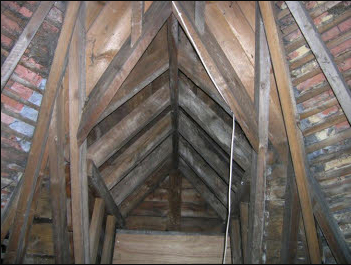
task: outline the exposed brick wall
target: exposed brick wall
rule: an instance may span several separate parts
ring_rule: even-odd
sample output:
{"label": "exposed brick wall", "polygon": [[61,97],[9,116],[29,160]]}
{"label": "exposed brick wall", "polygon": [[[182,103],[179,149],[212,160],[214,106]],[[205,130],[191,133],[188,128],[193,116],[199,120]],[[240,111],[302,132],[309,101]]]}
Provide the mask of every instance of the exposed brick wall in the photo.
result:
{"label": "exposed brick wall", "polygon": [[[39,109],[44,92],[46,83],[64,16],[65,8],[65,3],[56,2],[47,16],[22,57],[13,74],[6,85],[1,96],[1,128],[2,132],[1,143],[1,210],[5,207],[9,199],[14,188],[23,174],[34,130]],[[1,65],[5,61],[9,53],[17,41],[20,35],[39,5],[41,1],[1,1]]]}

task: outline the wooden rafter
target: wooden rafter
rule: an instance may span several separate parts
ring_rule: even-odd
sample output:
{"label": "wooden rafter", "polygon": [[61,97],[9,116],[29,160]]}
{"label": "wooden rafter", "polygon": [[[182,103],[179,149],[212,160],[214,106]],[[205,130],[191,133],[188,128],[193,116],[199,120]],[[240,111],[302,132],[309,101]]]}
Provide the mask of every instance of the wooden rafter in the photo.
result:
{"label": "wooden rafter", "polygon": [[143,22],[144,6],[144,1],[133,1],[132,4],[132,13],[131,32],[131,46],[133,46],[137,41],[141,35],[142,33]]}
{"label": "wooden rafter", "polygon": [[67,10],[56,49],[52,65],[46,86],[45,93],[42,100],[41,107],[38,118],[37,126],[34,134],[30,152],[28,157],[27,164],[23,178],[23,185],[16,211],[16,216],[14,220],[13,229],[17,233],[12,233],[9,242],[6,260],[10,263],[19,262],[21,257],[19,256],[23,249],[24,237],[29,225],[28,220],[30,208],[33,200],[34,192],[38,177],[41,163],[44,153],[45,145],[47,141],[50,121],[55,100],[60,87],[66,64],[66,57],[68,53],[68,49],[70,42],[80,3],[78,2],[69,2]]}
{"label": "wooden rafter", "polygon": [[54,1],[42,1],[19,37],[16,43],[9,54],[4,62],[1,67],[1,91],[2,91],[21,58],[30,43],[32,39],[35,35],[54,3]]}
{"label": "wooden rafter", "polygon": [[287,5],[296,21],[308,44],[315,56],[323,72],[326,77],[348,120],[351,124],[351,91],[344,78],[338,68],[332,55],[330,51],[322,39],[321,36],[311,18],[308,12],[305,8],[302,2],[290,1],[286,1]]}
{"label": "wooden rafter", "polygon": [[106,108],[113,97],[147,48],[155,36],[171,13],[170,2],[154,2],[144,17],[144,22],[143,31],[140,37],[133,47],[130,47],[130,37],[129,37],[103,74],[90,94],[84,109],[81,120],[77,136],[80,145],[85,140],[88,134]]}
{"label": "wooden rafter", "polygon": [[310,256],[313,263],[321,263],[321,258],[313,214],[310,194],[308,190],[307,171],[304,159],[304,146],[302,136],[296,122],[296,110],[293,101],[292,84],[289,70],[286,62],[284,49],[280,38],[279,37],[279,32],[275,20],[272,4],[271,2],[259,2],[261,12],[263,19],[274,70],[283,112],[289,143],[291,153],[295,171],[296,178],[299,194],[304,222],[306,230]]}

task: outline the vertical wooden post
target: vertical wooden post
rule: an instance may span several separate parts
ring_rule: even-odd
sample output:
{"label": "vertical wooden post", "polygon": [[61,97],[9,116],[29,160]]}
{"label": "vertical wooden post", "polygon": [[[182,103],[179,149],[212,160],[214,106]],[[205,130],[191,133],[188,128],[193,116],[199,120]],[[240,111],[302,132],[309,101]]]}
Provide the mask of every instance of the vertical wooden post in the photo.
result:
{"label": "vertical wooden post", "polygon": [[240,218],[241,232],[242,244],[243,258],[244,264],[249,264],[248,259],[248,252],[252,250],[248,249],[248,227],[249,221],[248,223],[249,215],[249,204],[246,202],[241,202],[240,205]]}
{"label": "vertical wooden post", "polygon": [[230,230],[230,240],[231,250],[232,264],[242,264],[242,247],[241,240],[240,223],[238,219],[234,219],[231,221]]}
{"label": "vertical wooden post", "polygon": [[283,45],[279,36],[279,31],[275,21],[272,3],[270,2],[259,2],[267,36],[268,43],[276,79],[286,127],[296,178],[303,216],[304,223],[305,223],[308,245],[312,263],[320,263],[321,259],[312,208],[310,195],[308,190],[307,175],[304,158],[305,157],[303,140],[301,132],[298,127],[296,121],[297,114],[296,109],[293,103],[293,96],[291,79],[288,66],[286,60]]}
{"label": "vertical wooden post", "polygon": [[101,264],[111,264],[111,260],[113,252],[113,245],[116,229],[115,231],[116,223],[116,219],[113,215],[109,215],[108,214],[106,223],[105,236],[103,246],[101,261]]}
{"label": "vertical wooden post", "polygon": [[89,220],[88,193],[86,155],[87,150],[86,141],[80,146],[78,145],[77,134],[81,114],[85,99],[85,68],[85,31],[84,27],[85,23],[85,4],[83,1],[72,38],[69,56],[69,122],[70,130],[69,134],[70,142],[70,167],[71,185],[72,207],[72,219],[73,229],[74,251],[75,263],[90,263],[89,232]]}
{"label": "vertical wooden post", "polygon": [[168,193],[169,209],[170,207],[168,218],[168,226],[169,230],[174,230],[172,231],[180,230],[181,214],[181,193],[182,179],[180,174],[178,170],[172,170],[169,176],[169,188]]}
{"label": "vertical wooden post", "polygon": [[102,224],[104,216],[105,210],[105,205],[104,200],[100,198],[96,198],[95,201],[92,218],[89,230],[90,245],[91,263],[95,264],[96,262],[98,247],[99,242],[102,228]]}
{"label": "vertical wooden post", "polygon": [[258,133],[259,143],[259,148],[257,156],[253,156],[256,160],[256,165],[255,170],[252,175],[251,193],[254,193],[254,200],[250,202],[250,236],[248,239],[248,247],[250,250],[250,255],[247,257],[250,263],[259,264],[257,263],[262,263],[262,257],[263,251],[262,247],[264,227],[264,218],[266,194],[266,157],[268,145],[269,106],[270,101],[270,72],[271,66],[268,48],[263,25],[263,22],[257,6],[256,9],[256,25],[255,70],[255,106],[257,115],[259,131]]}
{"label": "vertical wooden post", "polygon": [[49,161],[50,175],[50,186],[51,200],[53,224],[53,232],[55,256],[55,262],[65,264],[71,263],[70,258],[69,242],[67,226],[66,189],[65,172],[64,149],[65,134],[64,121],[64,90],[61,89],[55,103],[54,109],[51,122],[48,143],[50,151]]}

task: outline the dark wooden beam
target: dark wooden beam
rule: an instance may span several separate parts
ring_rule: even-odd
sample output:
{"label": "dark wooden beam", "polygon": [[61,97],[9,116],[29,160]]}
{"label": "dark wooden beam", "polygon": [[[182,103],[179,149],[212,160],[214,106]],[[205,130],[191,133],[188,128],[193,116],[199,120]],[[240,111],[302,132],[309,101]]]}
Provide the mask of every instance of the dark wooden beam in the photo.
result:
{"label": "dark wooden beam", "polygon": [[[185,83],[184,79],[179,79],[179,103],[182,108],[196,121],[221,148],[230,156],[231,129],[229,125],[212,110],[200,99],[190,90],[189,84]],[[246,171],[250,166],[251,154],[251,148],[248,142],[245,142],[244,136],[236,132],[235,136],[234,157],[235,161]]]}
{"label": "dark wooden beam", "polygon": [[169,205],[168,220],[168,226],[169,230],[178,231],[180,230],[181,224],[181,200],[182,182],[182,178],[178,170],[173,169],[170,173],[169,176],[168,198]]}
{"label": "dark wooden beam", "polygon": [[147,178],[161,163],[165,161],[172,152],[172,140],[170,136],[169,136],[152,152],[142,161],[114,187],[111,189],[111,193],[117,205],[121,203],[138,187],[144,182]]}
{"label": "dark wooden beam", "polygon": [[65,170],[64,147],[65,140],[64,115],[64,108],[65,102],[64,93],[69,91],[61,89],[55,103],[50,127],[48,143],[50,151],[49,159],[50,179],[50,185],[51,201],[53,225],[53,234],[54,244],[55,262],[57,263],[66,264],[71,263],[70,256],[70,249],[67,225],[67,208],[66,206],[67,202],[66,189]]}
{"label": "dark wooden beam", "polygon": [[200,34],[203,34],[205,29],[205,11],[206,1],[195,1],[195,25],[198,30]]}
{"label": "dark wooden beam", "polygon": [[116,229],[115,230],[116,224],[116,219],[113,215],[108,215],[107,218],[106,224],[104,241],[103,246],[101,260],[100,264],[112,264],[113,247],[115,247],[113,245]]}
{"label": "dark wooden beam", "polygon": [[23,249],[24,237],[29,225],[28,215],[33,199],[35,187],[37,182],[44,151],[48,136],[48,131],[54,103],[59,89],[66,64],[66,58],[70,42],[80,3],[78,2],[69,2],[67,10],[56,49],[46,87],[45,93],[43,97],[37,123],[37,128],[34,133],[31,149],[28,157],[27,164],[23,178],[23,185],[16,211],[13,229],[17,233],[12,233],[9,242],[6,258],[8,263],[18,263],[21,257],[19,256]]}
{"label": "dark wooden beam", "polygon": [[54,3],[54,1],[42,1],[37,9],[31,18],[21,34],[4,62],[1,67],[1,91],[2,91],[21,58],[31,41],[34,36],[44,20]]}
{"label": "dark wooden beam", "polygon": [[135,46],[134,45],[140,37],[142,33],[144,9],[144,1],[133,1],[132,4],[132,12],[131,31],[131,47]]}
{"label": "dark wooden beam", "polygon": [[172,1],[173,12],[193,45],[212,81],[234,114],[254,149],[258,151],[258,139],[257,135],[258,131],[256,115],[253,106],[253,104],[243,85],[237,76],[228,59],[218,45],[215,38],[209,32],[206,24],[204,33],[200,34],[197,29],[187,11],[179,1]]}
{"label": "dark wooden beam", "polygon": [[167,23],[168,29],[167,34],[168,32],[168,42],[169,64],[169,79],[171,95],[172,115],[172,120],[173,136],[172,140],[173,148],[173,168],[176,169],[178,168],[178,145],[179,139],[178,141],[179,136],[178,129],[178,101],[179,97],[178,86],[178,42],[179,34],[178,30],[179,26],[178,22],[173,13],[168,19]]}
{"label": "dark wooden beam", "polygon": [[101,234],[102,230],[102,226],[105,212],[105,204],[104,199],[100,198],[95,198],[94,209],[93,207],[93,212],[89,229],[90,251],[91,259],[90,259],[92,264],[95,264],[98,252],[98,248]]}
{"label": "dark wooden beam", "polygon": [[180,158],[180,161],[179,168],[183,175],[193,186],[203,198],[216,212],[222,220],[225,220],[227,216],[227,209],[222,203],[214,194],[203,182],[200,177],[198,177],[196,173],[192,170],[182,158]]}
{"label": "dark wooden beam", "polygon": [[124,227],[125,223],[125,221],[121,214],[121,213],[117,205],[114,201],[112,196],[100,174],[100,173],[93,161],[90,161],[92,168],[92,174],[93,175],[89,176],[89,180],[97,194],[104,200],[106,206],[107,212],[111,215],[115,216],[116,219],[119,227]]}
{"label": "dark wooden beam", "polygon": [[164,140],[172,133],[171,115],[168,113],[158,121],[148,130],[141,135],[137,140],[132,143],[124,150],[122,152],[112,163],[110,166],[105,167],[101,172],[101,174],[105,182],[107,187],[110,189],[116,185],[120,181],[143,160]]}
{"label": "dark wooden beam", "polygon": [[81,144],[87,136],[90,131],[96,123],[100,116],[104,111],[113,97],[143,54],[155,36],[171,13],[170,2],[153,2],[153,3],[145,15],[143,31],[140,37],[133,47],[130,47],[130,37],[129,37],[103,74],[90,94],[89,99],[86,103],[82,116],[77,136],[79,143]]}
{"label": "dark wooden beam", "polygon": [[247,202],[241,202],[239,206],[240,208],[240,221],[242,245],[243,259],[243,263],[246,264],[250,264],[249,259],[249,255],[251,250],[248,246],[248,242],[249,222],[249,203]]}
{"label": "dark wooden beam", "polygon": [[134,136],[145,126],[167,108],[170,103],[170,98],[168,84],[164,84],[163,87],[156,92],[131,112],[121,121],[90,146],[88,150],[88,158],[93,160],[95,164],[99,167]]}
{"label": "dark wooden beam", "polygon": [[236,219],[231,220],[230,227],[230,240],[231,250],[232,264],[241,264],[243,263],[242,258],[242,251],[241,238],[240,223],[239,219],[235,218]]}
{"label": "dark wooden beam", "polygon": [[321,263],[321,258],[312,208],[310,194],[308,190],[307,175],[307,171],[304,159],[304,145],[302,135],[297,125],[296,118],[297,117],[296,108],[293,103],[294,95],[292,91],[292,84],[289,69],[287,64],[283,45],[279,35],[279,31],[275,21],[272,3],[270,2],[259,2],[260,7],[265,27],[270,53],[271,55],[281,103],[284,117],[284,120],[288,136],[289,144],[293,162],[299,194],[304,221],[306,229],[307,238],[312,263]]}
{"label": "dark wooden beam", "polygon": [[150,176],[148,176],[144,183],[130,194],[120,205],[122,215],[126,217],[131,211],[159,186],[159,185],[168,175],[172,167],[171,159],[169,159],[164,161]]}
{"label": "dark wooden beam", "polygon": [[255,107],[258,118],[258,126],[260,129],[258,133],[259,143],[259,147],[257,156],[255,156],[256,160],[256,164],[255,171],[252,175],[251,186],[251,193],[254,193],[254,200],[250,202],[250,219],[252,219],[249,229],[252,236],[248,240],[248,248],[250,248],[250,255],[248,258],[248,262],[256,264],[263,263],[262,257],[263,255],[263,240],[265,217],[266,185],[266,157],[268,146],[268,133],[270,102],[270,75],[271,63],[262,19],[257,6],[256,6],[256,26],[255,55]]}
{"label": "dark wooden beam", "polygon": [[290,10],[296,22],[304,36],[315,57],[334,92],[334,93],[340,104],[350,124],[351,124],[351,91],[345,80],[343,76],[339,70],[330,51],[326,45],[311,18],[308,12],[305,8],[302,2],[293,2],[287,1],[286,3]]}

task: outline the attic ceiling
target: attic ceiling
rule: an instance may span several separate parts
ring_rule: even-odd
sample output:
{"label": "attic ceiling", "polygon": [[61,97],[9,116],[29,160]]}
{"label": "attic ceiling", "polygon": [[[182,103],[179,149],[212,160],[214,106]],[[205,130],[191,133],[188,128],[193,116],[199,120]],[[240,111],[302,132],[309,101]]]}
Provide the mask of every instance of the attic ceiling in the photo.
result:
{"label": "attic ceiling", "polygon": [[[212,219],[213,231],[223,231],[223,223],[227,216],[230,149],[233,110],[236,114],[233,173],[233,216],[241,219],[244,203],[253,202],[252,193],[256,191],[256,183],[251,183],[253,168],[261,142],[257,92],[255,88],[257,82],[255,48],[257,36],[255,2],[203,2],[203,8],[192,2],[173,2],[173,9],[181,8],[180,12],[169,12],[166,2],[157,4],[147,1],[143,4],[142,29],[139,33],[132,19],[137,7],[130,1],[94,2],[86,2],[85,28],[86,32],[85,69],[85,94],[77,105],[77,117],[73,117],[69,108],[69,86],[76,81],[71,72],[67,70],[62,81],[62,99],[66,119],[65,123],[64,160],[72,162],[75,157],[70,141],[76,141],[81,156],[86,151],[88,175],[92,175],[91,163],[95,164],[108,190],[130,229],[143,227],[136,220],[144,220],[145,227],[156,227],[152,222],[167,230],[189,229],[179,225],[185,214],[180,210],[189,206],[190,201],[185,201],[180,208],[182,184],[195,191],[206,210],[202,214]],[[350,166],[350,125],[331,88],[288,8],[279,1],[274,6],[282,36],[294,94],[293,105],[297,110],[296,123],[303,136],[301,146],[306,152],[306,164],[318,229],[318,235],[322,240],[322,251],[332,260],[347,256],[347,249],[340,254],[336,249],[341,246],[350,246],[350,204],[348,197]],[[289,218],[286,208],[293,207],[292,199],[297,193],[294,180],[288,140],[275,75],[276,69],[271,68],[269,74],[270,85],[267,153],[265,158],[267,187],[264,192],[265,214],[269,216],[263,226],[266,233],[263,239],[269,247],[280,243],[290,219],[301,225],[300,214]],[[329,2],[315,4],[311,3],[304,4],[348,83],[350,51],[349,38],[349,4]],[[150,213],[165,218],[162,203],[157,204],[152,197],[163,192],[169,192],[168,220],[139,218]],[[305,243],[303,258],[308,260],[307,232],[300,228],[298,242]],[[282,258],[283,254],[269,254],[270,262]],[[204,13],[201,21],[196,13],[202,8]],[[279,232],[273,227],[275,222],[279,223]],[[198,231],[206,231],[210,226],[206,225]],[[329,33],[336,28],[339,34]],[[334,247],[334,237],[339,240]],[[94,187],[89,191],[95,194]]]}

